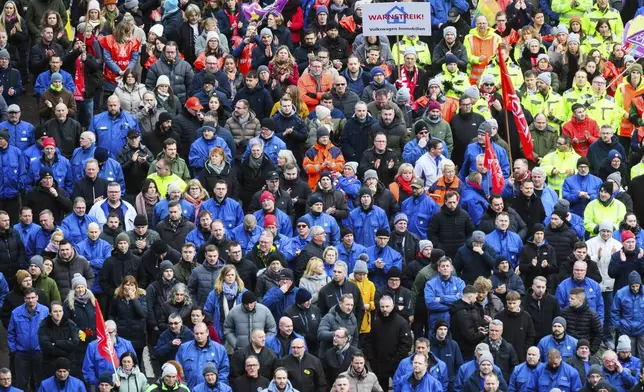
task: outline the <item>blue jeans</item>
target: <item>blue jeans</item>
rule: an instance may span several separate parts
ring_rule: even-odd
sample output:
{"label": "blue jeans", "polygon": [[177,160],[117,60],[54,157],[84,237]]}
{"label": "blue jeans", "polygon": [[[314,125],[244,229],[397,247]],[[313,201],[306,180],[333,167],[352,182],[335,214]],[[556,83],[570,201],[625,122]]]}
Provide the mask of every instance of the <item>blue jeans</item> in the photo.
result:
{"label": "blue jeans", "polygon": [[603,291],[602,295],[604,303],[604,317],[603,334],[604,336],[603,341],[605,342],[609,341],[613,341],[612,334],[614,327],[610,317],[610,309],[612,308],[612,304],[614,295],[614,291]]}
{"label": "blue jeans", "polygon": [[90,122],[93,115],[94,102],[92,98],[81,101],[76,101],[77,108],[77,112],[76,119],[81,125],[81,126],[85,128],[89,127]]}

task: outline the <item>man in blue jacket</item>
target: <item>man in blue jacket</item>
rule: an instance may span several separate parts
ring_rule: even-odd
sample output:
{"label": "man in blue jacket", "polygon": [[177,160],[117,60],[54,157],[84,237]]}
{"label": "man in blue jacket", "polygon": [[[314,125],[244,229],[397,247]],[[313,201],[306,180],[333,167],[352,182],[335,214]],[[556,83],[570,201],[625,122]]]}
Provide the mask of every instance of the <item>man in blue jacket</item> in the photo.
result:
{"label": "man in blue jacket", "polygon": [[275,207],[275,197],[270,191],[264,191],[259,199],[263,209],[254,212],[253,214],[257,220],[257,224],[265,227],[266,225],[265,219],[271,217],[276,219],[279,233],[289,238],[293,235],[291,219],[286,213]]}
{"label": "man in blue jacket", "polygon": [[112,94],[107,100],[107,111],[94,116],[88,129],[95,134],[97,139],[97,146],[106,148],[111,157],[116,157],[120,151],[127,142],[127,134],[130,129],[136,129],[140,132],[138,121],[133,115],[121,109],[120,99]]}
{"label": "man in blue jacket", "polygon": [[510,378],[509,385],[509,391],[516,392],[527,392],[529,387],[535,380],[536,372],[546,365],[540,361],[540,353],[538,347],[532,346],[527,350],[526,361],[515,367]]}
{"label": "man in blue jacket", "polygon": [[475,226],[478,226],[484,213],[488,210],[489,204],[482,186],[482,174],[478,172],[472,172],[468,177],[466,183],[465,188],[461,194],[460,205],[470,216]]}
{"label": "man in blue jacket", "polygon": [[7,330],[8,330],[7,340],[10,353],[13,355],[13,362],[16,374],[16,387],[24,390],[29,386],[33,391],[38,384],[39,386],[42,376],[42,352],[39,343],[38,336],[38,332],[40,324],[49,314],[47,307],[38,303],[38,295],[34,288],[27,288],[23,290],[25,304],[18,307],[11,312],[11,316]]}
{"label": "man in blue jacket", "polygon": [[21,239],[23,244],[28,244],[32,236],[40,229],[39,225],[33,222],[33,210],[28,206],[22,206],[20,209],[20,221],[14,225],[13,224],[13,229],[18,233]]}
{"label": "man in blue jacket", "polygon": [[292,353],[292,342],[296,339],[301,339],[305,341],[304,338],[293,330],[293,322],[289,317],[285,316],[279,320],[277,333],[275,335],[267,336],[265,342],[265,347],[272,349],[276,355],[278,360]]}
{"label": "man in blue jacket", "polygon": [[523,247],[523,243],[519,235],[508,230],[510,223],[509,213],[505,212],[502,212],[497,215],[495,222],[497,228],[491,233],[486,236],[486,242],[495,252],[497,256],[502,256],[509,261],[513,269],[517,267],[519,263],[519,256]]}
{"label": "man in blue jacket", "polygon": [[10,144],[24,151],[29,147],[35,143],[35,128],[31,123],[20,120],[21,110],[19,106],[14,103],[7,108],[8,116],[8,120],[0,123],[0,129],[6,129],[9,131],[10,139]]}
{"label": "man in blue jacket", "polygon": [[[549,354],[552,349],[556,350],[559,357],[563,357],[564,360],[572,357],[575,355],[577,343],[577,339],[567,334],[566,329],[567,325],[566,321],[563,317],[559,316],[554,318],[552,325],[552,334],[545,336],[539,341],[538,346],[542,362],[550,361]],[[575,374],[577,374],[575,369]]]}
{"label": "man in blue jacket", "polygon": [[449,324],[443,319],[438,319],[433,333],[430,337],[430,350],[433,355],[445,363],[448,375],[448,391],[453,392],[455,377],[458,370],[463,364],[463,360],[459,345],[449,335]]}
{"label": "man in blue jacket", "polygon": [[125,191],[126,189],[123,172],[121,165],[114,159],[109,156],[109,153],[105,147],[97,147],[94,151],[94,158],[98,162],[99,168],[98,178],[103,178],[110,182],[118,182],[121,188],[121,196],[125,195]]}
{"label": "man in blue jacket", "polygon": [[370,280],[372,281],[377,289],[387,286],[387,273],[392,267],[396,267],[400,270],[402,270],[402,255],[388,245],[390,235],[387,229],[380,228],[376,232],[376,244],[367,248],[366,252],[369,258],[368,267]]}
{"label": "man in blue jacket", "polygon": [[432,29],[436,29],[438,32],[448,21],[448,13],[451,9],[455,8],[459,14],[467,13],[469,7],[467,1],[463,0],[451,0],[447,1],[435,0],[430,0],[431,6],[431,21]]}
{"label": "man in blue jacket", "polygon": [[193,340],[194,336],[193,332],[183,324],[181,316],[177,313],[172,313],[168,318],[168,328],[162,332],[155,345],[152,352],[156,357],[159,363],[164,363],[169,360],[174,359],[178,350],[183,343]]}
{"label": "man in blue jacket", "polygon": [[66,71],[61,69],[62,61],[60,56],[55,55],[49,58],[49,70],[43,72],[38,75],[34,83],[34,91],[37,95],[38,99],[49,87],[51,84],[51,77],[53,73],[59,73],[63,78],[63,87],[73,93],[75,89],[74,77]]}
{"label": "man in blue jacket", "polygon": [[193,142],[190,149],[188,157],[189,164],[192,170],[197,173],[203,169],[205,164],[209,159],[210,151],[215,147],[219,147],[223,149],[228,163],[232,162],[232,157],[230,149],[224,139],[216,135],[216,127],[205,125],[196,131],[201,132],[202,136]]}
{"label": "man in blue jacket", "polygon": [[432,392],[440,392],[445,390],[441,383],[435,378],[430,369],[431,364],[430,362],[432,357],[418,353],[412,356],[412,370],[402,376],[398,383],[394,382],[394,392],[411,392],[415,391]]}
{"label": "man in blue jacket", "polygon": [[638,381],[629,369],[623,367],[619,361],[615,352],[611,350],[606,350],[602,356],[602,371],[604,380],[608,382],[618,392],[628,392]]}
{"label": "man in blue jacket", "polygon": [[89,224],[93,222],[97,222],[96,218],[90,216],[86,214],[86,204],[84,199],[80,198],[75,198],[73,205],[73,212],[63,219],[61,226],[66,239],[67,239],[73,244],[78,244],[87,238],[87,229]]}
{"label": "man in blue jacket", "polygon": [[618,335],[628,335],[635,343],[633,353],[640,357],[644,354],[644,313],[640,310],[644,308],[644,294],[642,290],[642,282],[640,274],[636,271],[632,271],[629,275],[628,280],[628,286],[623,287],[615,293],[610,314],[611,314],[611,319]]}
{"label": "man in blue jacket", "polygon": [[44,380],[42,382],[37,392],[58,391],[68,391],[73,392],[85,390],[85,386],[83,381],[70,375],[70,360],[64,357],[59,357],[55,363],[55,375]]}
{"label": "man in blue jacket", "polygon": [[465,286],[465,282],[460,278],[452,274],[453,270],[452,262],[449,257],[442,257],[436,264],[438,274],[433,277],[425,284],[424,291],[425,303],[427,307],[429,315],[429,328],[433,330],[438,320],[442,320],[448,324],[450,320],[450,308],[456,301],[462,297],[463,290]]}
{"label": "man in blue jacket", "polygon": [[414,353],[410,356],[402,360],[399,364],[395,374],[392,378],[394,386],[398,384],[406,381],[405,376],[412,372],[413,370],[414,359],[416,355],[421,355],[427,358],[429,362],[429,369],[427,369],[429,374],[439,381],[443,391],[448,391],[449,379],[446,364],[435,356],[430,350],[430,343],[428,339],[423,337],[421,337],[416,340]]}
{"label": "man in blue jacket", "polygon": [[577,162],[577,174],[566,178],[563,185],[562,192],[562,197],[570,202],[570,211],[573,213],[583,217],[585,208],[590,201],[597,199],[600,187],[603,181],[598,177],[590,173],[590,161],[585,157],[580,157]]}
{"label": "man in blue jacket", "polygon": [[541,201],[544,207],[546,218],[548,220],[554,210],[554,205],[558,202],[559,198],[558,193],[548,186],[545,182],[546,178],[546,174],[544,169],[540,167],[535,167],[532,171],[532,176],[531,176],[534,186],[534,191],[537,196]]}
{"label": "man in blue jacket", "polygon": [[228,187],[226,180],[220,179],[215,182],[212,192],[212,197],[201,204],[200,211],[206,211],[210,212],[212,220],[220,219],[224,224],[225,228],[228,232],[243,223],[244,217],[242,209],[239,203],[235,200],[227,197]]}
{"label": "man in blue jacket", "polygon": [[284,314],[285,309],[294,304],[295,304],[295,298],[299,288],[294,286],[294,278],[292,270],[285,268],[280,271],[279,276],[279,286],[269,289],[263,297],[262,304],[269,308],[275,320],[279,320]]}
{"label": "man in blue jacket", "polygon": [[88,130],[80,134],[80,146],[75,149],[73,153],[70,161],[72,168],[74,179],[76,181],[84,177],[86,161],[94,157],[94,152],[96,148],[96,135]]}
{"label": "man in blue jacket", "polygon": [[[95,277],[99,276],[101,270],[106,259],[110,257],[112,252],[112,247],[110,243],[100,238],[101,231],[98,223],[89,223],[87,226],[87,238],[79,242],[73,242],[75,248],[79,255],[85,257],[88,261]],[[99,279],[96,278],[90,290],[96,295],[101,295],[103,291],[99,283]]]}
{"label": "man in blue jacket", "polygon": [[[485,343],[479,343],[474,350],[474,358],[464,363],[458,368],[458,372],[454,381],[454,392],[462,392],[466,382],[479,368],[479,359],[485,354],[491,356],[489,345]],[[501,379],[503,377],[500,369],[497,365],[493,365],[493,371],[500,375]]]}
{"label": "man in blue jacket", "polygon": [[324,206],[322,198],[318,195],[314,195],[309,199],[310,207],[311,205],[309,213],[303,216],[311,226],[309,227],[320,226],[325,230],[330,245],[338,246],[340,242],[340,229],[335,218],[324,212]]}
{"label": "man in blue jacket", "polygon": [[576,261],[573,266],[573,276],[562,281],[556,289],[556,297],[562,309],[569,305],[569,294],[571,289],[577,287],[585,288],[588,305],[599,315],[603,326],[604,318],[604,302],[601,293],[601,288],[599,284],[592,279],[586,276],[588,266],[585,261]]}
{"label": "man in blue jacket", "polygon": [[[112,363],[106,360],[98,351],[98,340],[91,341],[87,348],[82,366],[83,378],[86,384],[99,386],[99,376],[103,373],[107,372],[114,375],[114,371]],[[117,328],[116,324],[112,319],[105,321],[105,327],[108,334],[113,343],[116,356],[120,358],[123,353],[128,352],[135,353],[133,346],[129,340],[117,336]]]}
{"label": "man in blue jacket", "polygon": [[[476,157],[481,154],[485,154],[485,132],[491,133],[492,128],[491,124],[486,121],[480,124],[478,129],[477,140],[467,146],[464,157],[464,160],[458,177],[464,180],[468,174],[477,170],[476,165]],[[499,145],[491,141],[495,152],[503,173],[503,178],[508,179],[510,172],[510,167],[507,152]]]}
{"label": "man in blue jacket", "polygon": [[547,353],[547,357],[542,359],[543,363],[547,358],[547,365],[537,370],[531,384],[528,388],[529,391],[542,392],[550,391],[554,388],[558,388],[562,392],[574,392],[579,391],[582,387],[581,381],[577,370],[563,361],[562,354],[555,348],[550,348]]}
{"label": "man in blue jacket", "polygon": [[408,230],[423,239],[427,238],[427,231],[431,220],[433,216],[440,208],[433,199],[427,195],[424,185],[424,181],[419,178],[415,178],[412,182],[412,196],[404,200],[401,206],[401,211],[407,215],[408,219]]}
{"label": "man in blue jacket", "polygon": [[[287,149],[286,144],[280,138],[276,137],[274,132],[275,126],[274,120],[269,117],[261,120],[261,126],[260,135],[252,139],[251,140],[258,140],[262,142],[264,146],[264,152],[269,159],[276,165],[279,152]],[[245,151],[242,156],[242,162],[250,153],[251,143],[250,139]]]}
{"label": "man in blue jacket", "polygon": [[389,230],[389,222],[386,214],[384,210],[374,204],[372,192],[368,187],[362,187],[359,194],[360,202],[360,206],[351,211],[349,214],[348,222],[346,226],[352,230],[354,234],[355,240],[358,244],[368,247],[375,245],[375,231],[379,229]]}
{"label": "man in blue jacket", "polygon": [[40,179],[40,169],[44,167],[50,167],[55,181],[66,191],[68,195],[71,194],[73,183],[73,176],[71,164],[56,148],[56,143],[53,137],[45,137],[43,143],[43,152],[39,159],[31,161],[29,167],[30,177],[30,181],[27,187],[29,191],[33,186],[37,185]]}
{"label": "man in blue jacket", "polygon": [[184,381],[190,389],[203,382],[204,378],[202,372],[207,363],[212,363],[217,369],[219,380],[227,385],[230,368],[228,356],[225,349],[222,345],[211,340],[208,335],[208,327],[203,323],[197,323],[193,330],[195,339],[182,344],[179,349],[176,355],[176,360],[183,366],[185,375]]}

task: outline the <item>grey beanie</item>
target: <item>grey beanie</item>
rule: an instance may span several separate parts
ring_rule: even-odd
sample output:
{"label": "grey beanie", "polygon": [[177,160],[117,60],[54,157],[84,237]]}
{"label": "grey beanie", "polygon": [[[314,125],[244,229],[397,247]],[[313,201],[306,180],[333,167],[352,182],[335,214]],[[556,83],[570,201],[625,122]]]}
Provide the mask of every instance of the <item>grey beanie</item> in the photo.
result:
{"label": "grey beanie", "polygon": [[7,49],[1,49],[0,52],[0,58],[10,58],[10,55]]}
{"label": "grey beanie", "polygon": [[559,316],[554,318],[552,323],[553,327],[555,324],[561,324],[565,330],[567,327],[567,323],[565,319],[563,317]]}
{"label": "grey beanie", "polygon": [[610,221],[604,221],[599,224],[599,231],[606,230],[613,232],[614,226],[613,228],[613,223]]}
{"label": "grey beanie", "polygon": [[212,362],[208,362],[204,367],[202,371],[202,375],[205,376],[206,374],[211,373],[218,374],[217,369],[213,363]]}
{"label": "grey beanie", "polygon": [[457,31],[455,27],[453,26],[448,26],[443,29],[443,37],[444,37],[449,33],[453,33],[451,34],[457,35]]}
{"label": "grey beanie", "polygon": [[55,72],[51,74],[51,82],[59,81],[62,82],[63,80],[63,79],[62,75],[58,72]]}
{"label": "grey beanie", "polygon": [[551,77],[550,72],[543,72],[537,76],[537,79],[542,81],[548,85],[549,86],[551,86],[552,80],[551,82]]}
{"label": "grey beanie", "polygon": [[378,175],[376,171],[377,170],[369,169],[371,170],[367,170],[364,175],[364,181],[366,181],[371,178],[373,178],[378,179]]}
{"label": "grey beanie", "polygon": [[169,269],[173,269],[173,266],[172,262],[168,260],[163,260],[159,265],[159,270],[162,274],[165,270]]}
{"label": "grey beanie", "polygon": [[30,260],[30,265],[35,265],[41,270],[41,274],[44,270],[44,261],[43,257],[39,255],[34,255]]}
{"label": "grey beanie", "polygon": [[479,89],[475,86],[470,86],[464,90],[464,95],[465,95],[473,99],[474,99],[478,100],[480,97],[480,93]]}
{"label": "grey beanie", "polygon": [[420,241],[419,242],[419,251],[422,253],[423,250],[428,247],[432,247],[433,249],[433,244],[431,241],[427,240],[422,240]]}
{"label": "grey beanie", "polygon": [[71,287],[73,291],[78,285],[84,285],[87,289],[87,282],[85,278],[80,274],[79,273],[75,273],[73,278],[71,282]]}
{"label": "grey beanie", "polygon": [[345,163],[345,167],[349,167],[355,172],[353,173],[357,173],[358,163],[354,161],[350,161],[350,162]]}
{"label": "grey beanie", "polygon": [[353,273],[368,273],[367,263],[365,261],[361,260],[357,260],[355,265],[354,268]]}
{"label": "grey beanie", "polygon": [[494,359],[491,353],[489,352],[483,352],[479,357],[477,363],[480,365],[482,362],[487,361],[494,365]]}
{"label": "grey beanie", "polygon": [[607,176],[607,180],[611,180],[617,184],[617,185],[621,186],[622,181],[622,177],[620,172],[618,171],[616,171]]}
{"label": "grey beanie", "polygon": [[261,30],[260,37],[260,38],[265,36],[267,35],[271,37],[271,39],[273,38],[273,34],[271,30],[268,28],[264,28]]}
{"label": "grey beanie", "polygon": [[572,33],[568,35],[568,38],[567,43],[575,43],[580,44],[580,38],[579,34],[573,33]]}
{"label": "grey beanie", "polygon": [[397,92],[395,97],[395,101],[398,102],[404,102],[409,101],[411,97],[409,89],[405,87],[401,87]]}
{"label": "grey beanie", "polygon": [[477,230],[472,233],[472,241],[477,242],[485,242],[486,235],[485,234],[483,231]]}
{"label": "grey beanie", "polygon": [[630,339],[628,335],[621,335],[618,339],[618,343],[616,349],[616,353],[623,352],[631,352],[631,343]]}

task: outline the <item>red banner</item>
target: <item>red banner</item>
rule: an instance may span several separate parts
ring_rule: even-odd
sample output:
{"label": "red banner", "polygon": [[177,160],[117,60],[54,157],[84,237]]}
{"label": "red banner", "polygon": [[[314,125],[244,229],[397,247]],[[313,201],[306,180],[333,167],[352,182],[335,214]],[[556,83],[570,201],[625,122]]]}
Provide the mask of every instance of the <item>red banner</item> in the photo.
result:
{"label": "red banner", "polygon": [[491,176],[492,193],[497,194],[501,194],[503,190],[504,186],[504,179],[502,170],[491,140],[488,133],[486,131],[485,138],[486,145],[485,148],[485,155],[484,166],[488,169]]}
{"label": "red banner", "polygon": [[[499,44],[498,51],[498,55],[501,77],[501,81],[504,107],[509,111],[513,113],[515,125],[516,126],[523,151],[526,158],[536,162],[533,153],[533,143],[526,119],[522,110],[520,100],[517,95],[508,72],[506,63],[502,55],[502,50]],[[533,113],[531,114],[535,115],[538,113]]]}
{"label": "red banner", "polygon": [[96,299],[94,304],[95,308],[97,339],[97,346],[98,352],[106,361],[111,362],[115,370],[119,365],[119,360],[112,341],[107,331],[98,301]]}

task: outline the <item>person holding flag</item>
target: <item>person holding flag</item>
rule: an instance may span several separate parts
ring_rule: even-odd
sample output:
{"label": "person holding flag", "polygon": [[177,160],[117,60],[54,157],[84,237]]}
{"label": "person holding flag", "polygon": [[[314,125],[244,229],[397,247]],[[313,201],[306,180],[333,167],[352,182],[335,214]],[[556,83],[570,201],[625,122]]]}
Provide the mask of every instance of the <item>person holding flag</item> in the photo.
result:
{"label": "person holding flag", "polygon": [[[476,157],[480,154],[486,153],[486,146],[492,146],[499,165],[502,171],[503,178],[508,178],[510,174],[510,166],[507,152],[499,145],[491,141],[489,134],[492,130],[492,126],[490,122],[486,121],[479,125],[477,137],[476,141],[468,145],[465,153],[464,160],[459,173],[459,178],[464,181],[468,173],[477,171],[476,164]],[[497,192],[500,194],[503,188],[503,183]]]}
{"label": "person holding flag", "polygon": [[126,352],[135,352],[131,342],[126,339],[117,336],[117,328],[116,323],[112,320],[104,321],[98,302],[95,299],[96,327],[96,331],[97,339],[93,341],[88,345],[82,368],[83,377],[86,383],[98,387],[99,383],[99,376],[106,371],[114,375],[119,365],[119,357]]}

